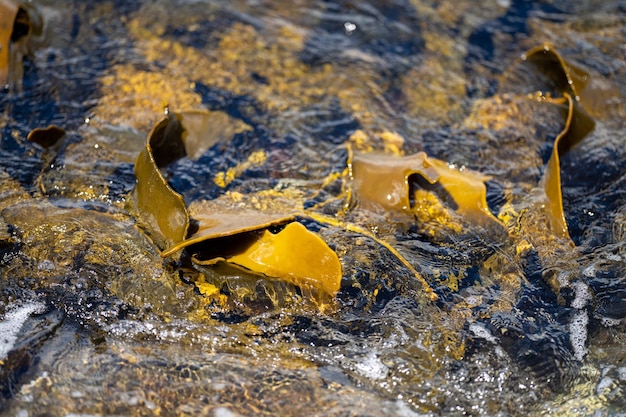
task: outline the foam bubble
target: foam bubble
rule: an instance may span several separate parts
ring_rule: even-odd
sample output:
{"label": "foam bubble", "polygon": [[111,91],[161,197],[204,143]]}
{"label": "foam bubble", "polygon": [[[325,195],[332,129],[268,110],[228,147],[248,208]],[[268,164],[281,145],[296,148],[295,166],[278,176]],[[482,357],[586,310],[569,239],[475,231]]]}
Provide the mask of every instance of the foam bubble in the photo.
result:
{"label": "foam bubble", "polygon": [[579,309],[583,308],[592,298],[591,293],[587,285],[582,282],[578,281],[573,283],[572,286],[574,290],[575,297],[571,304],[572,307]]}
{"label": "foam bubble", "polygon": [[355,365],[357,372],[366,377],[375,380],[382,379],[386,377],[389,370],[387,366],[383,364],[381,360],[373,353],[369,353],[363,360]]}
{"label": "foam bubble", "polygon": [[477,337],[482,338],[492,343],[496,344],[497,340],[490,331],[481,324],[476,323],[472,323],[471,325],[470,323],[469,330]]}
{"label": "foam bubble", "polygon": [[582,360],[588,352],[586,345],[587,337],[587,327],[589,319],[587,313],[582,310],[577,312],[576,312],[572,320],[569,325],[570,335],[570,342],[572,346],[575,359]]}
{"label": "foam bubble", "polygon": [[596,266],[589,266],[585,268],[584,268],[582,272],[583,275],[588,278],[594,278],[596,275],[597,271],[595,267]]}
{"label": "foam bubble", "polygon": [[40,303],[29,303],[13,308],[7,312],[0,323],[0,359],[4,359],[13,347],[17,339],[18,333],[30,315],[37,312],[41,312],[45,306]]}

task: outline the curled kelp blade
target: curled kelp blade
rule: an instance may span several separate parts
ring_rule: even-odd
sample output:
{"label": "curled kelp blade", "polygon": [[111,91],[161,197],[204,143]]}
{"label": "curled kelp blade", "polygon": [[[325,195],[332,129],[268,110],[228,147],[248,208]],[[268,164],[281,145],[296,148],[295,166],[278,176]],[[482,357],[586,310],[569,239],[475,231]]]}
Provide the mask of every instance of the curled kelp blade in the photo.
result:
{"label": "curled kelp blade", "polygon": [[163,250],[173,246],[185,239],[189,225],[189,215],[182,196],[170,187],[159,169],[186,154],[181,135],[183,129],[175,115],[169,114],[166,118],[157,123],[149,134],[145,149],[138,156],[134,169],[137,180],[133,193],[133,200],[139,221],[158,247]]}
{"label": "curled kelp blade", "polygon": [[619,90],[605,81],[598,75],[594,76],[578,66],[566,60],[550,45],[546,44],[534,48],[522,55],[518,63],[514,65],[505,73],[500,81],[500,92],[520,94],[531,94],[549,98],[563,97],[567,94],[584,107],[587,112],[596,117],[604,117],[610,110],[611,105],[620,98]]}
{"label": "curled kelp blade", "polygon": [[[337,256],[319,236],[305,228],[302,224],[295,222],[296,216],[288,212],[282,212],[273,207],[268,207],[264,210],[246,208],[251,203],[242,196],[238,198],[227,195],[220,198],[192,203],[190,207],[195,231],[186,239],[161,254],[166,257],[185,248],[192,256],[193,262],[203,265],[212,265],[222,262],[244,269],[250,273],[279,279],[304,288],[312,288],[333,296],[338,292],[342,276],[341,265]],[[284,227],[280,232],[273,234],[268,229]],[[269,201],[266,205],[276,204],[276,201]]]}
{"label": "curled kelp blade", "polygon": [[568,62],[550,45],[543,45],[529,51],[521,57],[521,61],[507,72],[502,79],[500,85],[501,91],[528,95],[530,99],[544,102],[562,107],[565,122],[565,126],[556,138],[551,156],[546,166],[541,183],[547,197],[549,218],[555,233],[563,237],[570,238],[563,208],[561,185],[560,157],[579,142],[595,128],[595,122],[589,113],[602,116],[606,111],[610,98],[618,94],[610,86],[594,83],[589,73]]}
{"label": "curled kelp blade", "polygon": [[490,177],[468,170],[460,171],[437,159],[428,157],[423,151],[413,155],[402,156],[374,153],[357,153],[353,155],[348,163],[352,180],[352,191],[361,206],[376,204],[388,210],[411,214],[410,177],[418,174],[431,184],[440,184],[453,200],[459,213],[478,221],[486,220],[490,222],[501,223],[490,211],[487,204],[485,183]]}
{"label": "curled kelp blade", "polygon": [[10,45],[16,18],[19,8],[17,2],[10,0],[0,0],[0,86],[3,87],[9,82],[10,60]]}
{"label": "curled kelp blade", "polygon": [[293,221],[296,218],[291,214],[281,213],[266,212],[242,208],[231,208],[220,206],[218,210],[212,211],[208,210],[202,213],[195,213],[193,219],[197,229],[189,238],[182,240],[168,249],[162,252],[162,256],[166,257],[171,255],[182,249],[201,242],[264,229]]}
{"label": "curled kelp blade", "polygon": [[187,152],[186,156],[196,161],[204,152],[217,143],[230,139],[233,135],[251,130],[253,128],[241,120],[233,118],[224,112],[217,111],[197,110],[187,110],[189,111],[173,113],[174,117],[176,117],[184,128],[182,138]]}
{"label": "curled kelp blade", "polygon": [[41,18],[32,5],[26,3],[13,0],[0,0],[0,87],[17,85],[20,90],[23,73],[23,57],[27,55],[31,52],[31,37],[40,35],[42,30],[42,25]]}
{"label": "curled kelp blade", "polygon": [[[318,235],[310,231],[299,222],[290,222],[279,233],[272,233],[266,229],[259,231],[245,244],[235,248],[235,251],[222,251],[223,257],[207,257],[199,247],[193,261],[207,265],[212,265],[220,261],[224,261],[236,266],[244,268],[250,272],[280,279],[298,286],[306,288],[314,288],[332,296],[336,294],[340,287],[342,275],[341,265],[338,257]],[[219,239],[215,239],[214,244],[220,245]],[[247,236],[243,236],[241,240],[245,241]],[[205,243],[211,246],[211,241]]]}
{"label": "curled kelp blade", "polygon": [[[300,224],[293,222],[295,218],[293,214],[269,210],[253,210],[233,203],[229,205],[218,199],[195,205],[193,221],[181,195],[169,186],[160,169],[186,155],[197,156],[224,137],[212,132],[213,124],[209,122],[211,112],[199,111],[178,113],[168,112],[167,117],[156,124],[150,133],[144,150],[140,153],[135,166],[137,182],[133,195],[140,222],[161,250],[163,257],[170,256],[186,248],[191,252],[194,262],[210,265],[223,261],[248,270],[253,273],[281,279],[296,285],[317,289],[332,296],[338,291],[342,277],[341,266],[337,256],[323,240]],[[267,228],[286,225],[280,233],[272,234]],[[247,127],[241,125],[234,128],[238,131]]]}
{"label": "curled kelp blade", "polygon": [[581,99],[580,94],[588,84],[590,77],[587,72],[565,61],[555,49],[549,45],[542,45],[531,50],[522,55],[517,65],[512,66],[510,70],[506,72],[500,83],[500,91],[524,94],[540,92],[543,96],[562,97],[565,92],[577,100]]}
{"label": "curled kelp blade", "polygon": [[550,102],[556,105],[562,106],[565,116],[565,126],[555,140],[553,150],[550,158],[546,166],[545,172],[541,182],[549,202],[549,211],[551,222],[556,233],[563,237],[569,237],[568,229],[563,208],[562,198],[561,181],[560,156],[578,143],[593,130],[595,126],[595,122],[586,112],[570,95],[566,93],[563,99],[550,100]]}
{"label": "curled kelp blade", "polygon": [[451,166],[446,162],[433,158],[429,158],[428,161],[431,166],[438,174],[438,182],[452,198],[457,206],[457,211],[461,214],[474,220],[501,223],[491,212],[488,207],[487,200],[487,191],[485,183],[491,177],[476,172],[465,169],[461,171]]}
{"label": "curled kelp blade", "polygon": [[348,162],[352,182],[351,189],[360,206],[366,206],[376,204],[388,210],[410,214],[409,177],[414,174],[419,173],[432,183],[438,180],[438,172],[431,167],[424,152],[420,152],[409,156],[400,156],[376,153],[354,153]]}
{"label": "curled kelp blade", "polygon": [[[247,125],[229,120],[229,116],[221,112],[214,112],[206,110],[189,110],[178,112],[167,112],[166,117],[155,125],[148,136],[146,147],[140,154],[135,165],[135,172],[137,183],[133,194],[140,222],[161,250],[171,253],[169,249],[176,246],[186,238],[190,220],[188,211],[181,195],[169,186],[160,169],[185,156],[196,157],[215,144],[230,137],[227,133],[233,134],[247,129]],[[216,133],[216,129],[224,128],[229,125],[228,132]]]}
{"label": "curled kelp blade", "polygon": [[62,137],[65,136],[65,131],[64,129],[54,125],[50,125],[45,128],[37,128],[28,133],[27,139],[31,142],[36,143],[43,147],[47,149],[55,147],[59,142]]}

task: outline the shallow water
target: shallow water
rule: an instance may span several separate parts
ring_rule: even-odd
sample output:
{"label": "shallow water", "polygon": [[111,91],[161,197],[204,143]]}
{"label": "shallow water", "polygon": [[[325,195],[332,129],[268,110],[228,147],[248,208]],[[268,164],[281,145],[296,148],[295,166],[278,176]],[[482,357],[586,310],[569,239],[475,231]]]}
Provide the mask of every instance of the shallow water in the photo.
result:
{"label": "shallow water", "polygon": [[[624,118],[626,10],[625,2],[497,1],[481,2],[361,1],[264,1],[48,2],[32,2],[45,23],[44,35],[24,64],[23,86],[11,86],[0,93],[0,411],[7,415],[322,415],[326,416],[527,415],[618,416],[626,411],[626,157]],[[215,269],[192,270],[162,257],[138,223],[129,196],[136,182],[132,167],[153,124],[162,118],[166,109],[204,108],[228,115],[216,128],[224,137],[196,159],[184,158],[162,170],[187,203],[239,193],[252,204],[264,205],[271,194],[307,208],[326,204],[321,211],[332,217],[343,210],[348,143],[359,150],[413,153],[422,151],[459,169],[486,173],[488,206],[508,227],[492,227],[441,205],[424,181],[412,183],[414,218],[409,222],[379,208],[358,206],[343,217],[379,238],[311,220],[302,221],[331,245],[342,263],[343,279],[333,307],[320,311],[305,290],[288,283]],[[565,124],[559,109],[529,99],[535,79],[511,72],[526,51],[549,42],[566,61],[586,71],[605,94],[584,103],[596,125],[591,133],[561,157],[562,194],[569,238],[547,227],[541,183],[555,139]],[[67,132],[57,147],[47,150],[25,139],[30,131],[53,123]],[[430,301],[420,280],[379,242],[388,242],[422,275],[439,299]],[[205,297],[192,283],[200,274],[219,286],[221,298]]]}

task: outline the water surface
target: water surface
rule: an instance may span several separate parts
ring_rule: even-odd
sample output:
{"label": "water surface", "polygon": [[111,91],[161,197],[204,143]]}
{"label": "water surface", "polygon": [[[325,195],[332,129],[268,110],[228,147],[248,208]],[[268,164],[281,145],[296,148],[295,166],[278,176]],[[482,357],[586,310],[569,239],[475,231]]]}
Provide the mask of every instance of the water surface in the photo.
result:
{"label": "water surface", "polygon": [[[626,381],[626,155],[624,123],[626,3],[618,1],[489,1],[485,2],[371,1],[218,1],[48,2],[31,2],[44,22],[44,35],[25,62],[22,88],[11,87],[0,92],[0,410],[7,415],[318,415],[322,416],[526,415],[623,416]],[[342,175],[348,156],[347,142],[360,150],[412,154],[422,151],[457,168],[489,175],[487,198],[492,213],[505,221],[507,228],[485,227],[458,213],[422,181],[413,183],[415,217],[410,223],[373,208],[351,211],[346,218],[393,245],[420,273],[439,297],[434,303],[424,295],[422,285],[397,257],[368,236],[313,221],[304,222],[334,248],[343,266],[342,284],[333,308],[321,312],[305,292],[292,284],[211,270],[193,272],[160,257],[157,247],[138,225],[128,198],[136,182],[132,167],[152,127],[167,110],[202,108],[229,115],[215,130],[230,133],[196,159],[183,158],[163,171],[187,203],[237,193],[259,199],[270,190],[307,207],[322,203],[328,216],[342,211]],[[560,110],[528,99],[534,79],[507,76],[528,50],[549,43],[566,61],[586,71],[605,94],[587,108],[596,125],[592,132],[561,158],[563,205],[570,237],[564,238],[546,226],[540,184],[556,138],[565,125]],[[54,124],[67,131],[57,148],[45,149],[26,140],[29,131]],[[201,272],[220,286],[220,300],[202,295],[191,281]]]}

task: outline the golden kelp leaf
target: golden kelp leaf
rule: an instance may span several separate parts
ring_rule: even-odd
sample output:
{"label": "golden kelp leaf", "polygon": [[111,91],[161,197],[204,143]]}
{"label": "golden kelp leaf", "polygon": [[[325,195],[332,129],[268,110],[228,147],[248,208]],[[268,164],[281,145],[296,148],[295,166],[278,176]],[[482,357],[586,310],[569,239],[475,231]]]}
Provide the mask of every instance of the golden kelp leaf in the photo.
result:
{"label": "golden kelp leaf", "polygon": [[196,160],[207,150],[214,145],[229,139],[234,135],[242,132],[252,130],[252,128],[244,122],[238,119],[235,119],[223,112],[218,111],[196,110],[190,110],[183,112],[179,112],[173,113],[184,127],[184,131],[182,137],[187,153],[187,157]]}
{"label": "golden kelp leaf", "polygon": [[457,211],[467,217],[480,222],[486,220],[502,224],[489,210],[486,197],[487,193],[485,182],[491,178],[487,176],[471,170],[466,169],[462,171],[452,168],[446,162],[433,158],[428,158],[428,162],[438,175],[438,182],[450,195],[458,207]]}
{"label": "golden kelp leaf", "polygon": [[167,117],[155,125],[148,137],[146,147],[140,154],[135,165],[135,174],[137,178],[137,184],[134,191],[134,201],[136,202],[139,219],[158,246],[169,254],[174,253],[166,249],[174,247],[186,238],[189,225],[189,215],[182,196],[170,187],[160,171],[161,168],[185,156],[199,157],[204,151],[218,142],[227,138],[225,133],[214,133],[214,123],[222,127],[227,125],[231,126],[229,132],[234,133],[247,129],[245,124],[227,121],[228,116],[220,112],[213,112],[205,110],[190,110],[179,112],[168,112]]}
{"label": "golden kelp leaf", "polygon": [[286,223],[294,220],[294,216],[289,214],[268,212],[237,208],[230,208],[222,206],[217,210],[209,212],[195,214],[193,219],[197,222],[198,230],[188,238],[180,241],[163,252],[162,256],[166,257],[188,246],[208,240],[231,236],[252,231],[265,229],[269,227]]}
{"label": "golden kelp leaf", "polygon": [[189,217],[186,206],[181,195],[172,189],[158,169],[185,155],[185,151],[181,137],[182,127],[176,118],[171,114],[155,125],[148,137],[146,148],[139,154],[134,169],[137,181],[133,194],[133,199],[140,222],[160,249],[164,250],[175,245],[186,237],[189,224]]}
{"label": "golden kelp leaf", "polygon": [[608,97],[615,97],[618,93],[609,86],[601,86],[593,81],[589,73],[567,62],[549,44],[532,49],[522,56],[520,63],[507,72],[501,81],[500,90],[510,92],[531,93],[530,98],[562,107],[565,121],[565,126],[555,140],[553,150],[545,170],[541,183],[549,202],[549,216],[555,233],[563,237],[569,238],[568,230],[563,208],[561,185],[560,156],[579,142],[595,128],[595,123],[588,111],[600,116],[606,112]]}
{"label": "golden kelp leaf", "polygon": [[[250,244],[242,248],[240,252],[227,255],[223,259],[230,264],[242,267],[254,273],[281,279],[301,287],[312,287],[334,296],[339,291],[342,275],[341,265],[337,256],[326,244],[321,238],[298,222],[293,222],[286,225],[284,229],[275,234],[265,229],[256,237],[250,240]],[[208,259],[197,262],[210,265],[222,259]]]}
{"label": "golden kelp leaf", "polygon": [[31,131],[28,135],[27,139],[32,142],[36,143],[45,148],[50,148],[55,146],[58,142],[65,134],[65,130],[59,127],[50,124],[47,128],[37,128]]}
{"label": "golden kelp leaf", "polygon": [[19,8],[17,2],[12,0],[0,0],[0,87],[4,87],[9,81],[10,57],[10,45],[15,21]]}
{"label": "golden kelp leaf", "polygon": [[593,130],[595,126],[595,122],[585,111],[580,105],[578,105],[570,95],[566,93],[565,98],[560,100],[556,99],[551,101],[555,104],[560,105],[564,105],[564,111],[566,115],[566,121],[565,126],[555,140],[553,150],[541,182],[549,201],[549,211],[552,223],[556,233],[563,237],[569,237],[567,224],[565,218],[562,200],[560,164],[560,155],[566,152],[573,146],[579,142]]}
{"label": "golden kelp leaf", "polygon": [[23,75],[23,67],[22,63],[23,57],[31,53],[31,38],[34,36],[41,36],[43,25],[41,18],[35,9],[33,5],[23,2],[12,0],[0,0],[0,86],[11,85],[16,84],[19,91],[21,88],[21,83]]}
{"label": "golden kelp leaf", "polygon": [[[222,260],[249,270],[254,273],[282,279],[297,285],[314,288],[332,296],[338,291],[342,277],[341,266],[337,256],[322,239],[298,223],[293,223],[294,215],[269,210],[259,211],[239,206],[228,206],[218,199],[195,205],[201,210],[194,210],[193,224],[194,232],[187,237],[192,221],[181,195],[172,189],[160,172],[161,168],[184,156],[190,155],[197,156],[221,139],[221,135],[208,132],[213,126],[208,119],[211,112],[201,111],[171,113],[163,120],[155,125],[148,138],[145,150],[140,153],[135,166],[137,182],[133,195],[140,222],[162,250],[162,257],[170,256],[184,248],[191,248],[193,262],[210,265]],[[269,232],[267,228],[289,223],[282,232],[275,235]],[[238,131],[246,126],[237,126]]]}
{"label": "golden kelp leaf", "polygon": [[361,206],[376,204],[388,210],[411,214],[409,183],[409,177],[417,174],[423,177],[431,184],[439,183],[452,198],[458,207],[459,212],[476,220],[486,219],[500,223],[488,209],[486,198],[486,187],[484,183],[489,177],[467,170],[461,172],[448,166],[445,162],[429,157],[422,151],[416,154],[402,157],[391,155],[374,153],[354,154],[348,163],[353,181],[352,190]]}
{"label": "golden kelp leaf", "polygon": [[610,110],[611,102],[620,96],[619,90],[602,80],[600,76],[594,78],[586,71],[567,61],[551,46],[547,44],[532,49],[523,55],[517,65],[513,65],[504,75],[500,81],[500,92],[510,92],[520,94],[538,94],[550,98],[562,97],[566,94],[570,95],[575,101],[579,103],[591,114],[597,117],[603,117]]}
{"label": "golden kelp leaf", "polygon": [[565,61],[551,46],[546,44],[535,48],[522,55],[521,60],[517,65],[512,66],[510,70],[506,72],[500,83],[500,90],[505,92],[530,93],[541,92],[542,95],[556,97],[560,97],[565,93],[572,95],[576,100],[580,100],[580,92],[584,90],[590,79],[589,74],[583,70]]}
{"label": "golden kelp leaf", "polygon": [[366,206],[375,203],[388,210],[410,214],[409,185],[409,177],[414,174],[419,173],[432,183],[438,180],[438,172],[427,162],[428,158],[423,151],[413,155],[400,157],[393,155],[374,153],[355,153],[348,162],[352,184],[352,190],[361,206]]}

